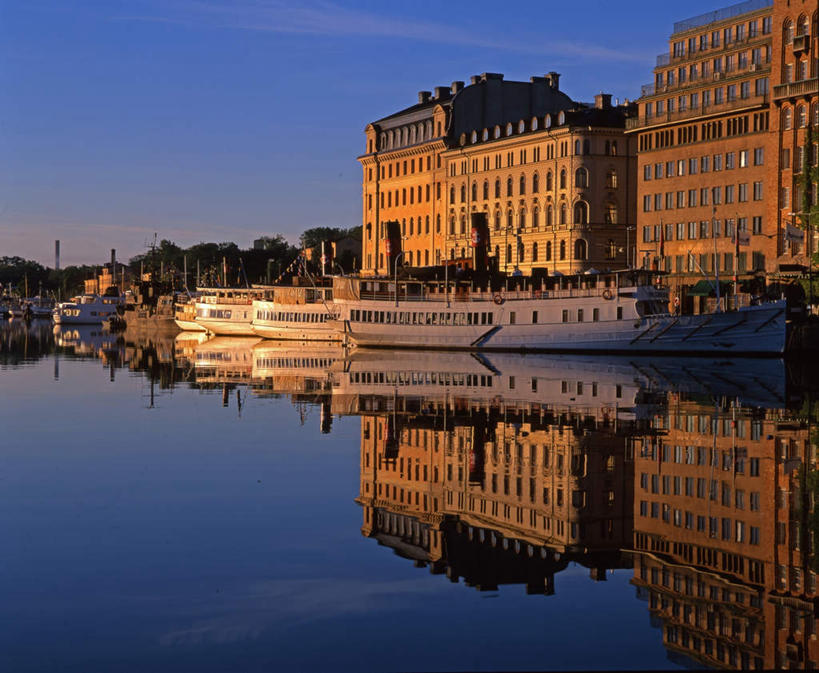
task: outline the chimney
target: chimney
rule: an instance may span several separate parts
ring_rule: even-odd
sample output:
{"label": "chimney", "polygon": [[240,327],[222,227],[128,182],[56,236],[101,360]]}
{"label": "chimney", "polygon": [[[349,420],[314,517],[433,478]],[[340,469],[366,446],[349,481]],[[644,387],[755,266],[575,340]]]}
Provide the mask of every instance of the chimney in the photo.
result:
{"label": "chimney", "polygon": [[418,103],[421,104],[427,103],[429,100],[432,92],[426,91],[418,91]]}
{"label": "chimney", "polygon": [[546,74],[545,76],[549,84],[550,88],[556,91],[559,90],[559,84],[560,74],[553,71]]}
{"label": "chimney", "polygon": [[434,97],[437,99],[443,99],[449,97],[449,87],[443,86],[439,86],[434,88]]}
{"label": "chimney", "polygon": [[611,104],[612,94],[606,94],[601,92],[595,96],[595,108],[603,110],[611,108]]}
{"label": "chimney", "polygon": [[453,95],[461,91],[464,87],[464,81],[453,81],[451,85],[450,90]]}
{"label": "chimney", "polygon": [[60,271],[60,240],[55,240],[55,270]]}
{"label": "chimney", "polygon": [[479,75],[474,75],[470,77],[470,84],[473,85],[478,84],[481,80],[481,76]]}
{"label": "chimney", "polygon": [[115,249],[111,249],[111,269],[112,273],[113,273],[115,269],[116,259],[116,251]]}

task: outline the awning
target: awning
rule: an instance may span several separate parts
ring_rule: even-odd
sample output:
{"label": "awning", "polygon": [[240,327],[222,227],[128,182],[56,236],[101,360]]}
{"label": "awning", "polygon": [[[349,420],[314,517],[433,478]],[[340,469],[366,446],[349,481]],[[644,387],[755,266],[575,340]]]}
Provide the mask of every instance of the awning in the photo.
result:
{"label": "awning", "polygon": [[[711,296],[715,296],[715,285],[716,281],[700,280],[686,292],[687,296],[707,297]],[[720,281],[720,288],[721,292],[725,292],[729,287],[729,283]]]}

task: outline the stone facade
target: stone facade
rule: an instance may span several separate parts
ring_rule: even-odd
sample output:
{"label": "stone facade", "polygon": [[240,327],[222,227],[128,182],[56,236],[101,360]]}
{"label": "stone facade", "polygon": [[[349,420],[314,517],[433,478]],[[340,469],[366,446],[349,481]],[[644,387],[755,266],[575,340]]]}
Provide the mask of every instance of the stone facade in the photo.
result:
{"label": "stone facade", "polygon": [[472,212],[486,212],[490,222],[490,248],[500,269],[529,273],[534,266],[565,273],[624,266],[626,259],[627,228],[634,223],[635,180],[633,143],[622,135],[629,106],[612,106],[611,97],[600,93],[593,105],[576,103],[560,91],[556,72],[524,82],[504,81],[502,74],[484,73],[465,86],[462,82],[420,93],[417,105],[368,125],[366,132],[366,153],[359,158],[363,171],[363,217],[362,272],[368,274],[391,272],[384,250],[385,222],[396,221],[400,224],[405,265],[426,267],[448,259],[471,257],[469,217]]}

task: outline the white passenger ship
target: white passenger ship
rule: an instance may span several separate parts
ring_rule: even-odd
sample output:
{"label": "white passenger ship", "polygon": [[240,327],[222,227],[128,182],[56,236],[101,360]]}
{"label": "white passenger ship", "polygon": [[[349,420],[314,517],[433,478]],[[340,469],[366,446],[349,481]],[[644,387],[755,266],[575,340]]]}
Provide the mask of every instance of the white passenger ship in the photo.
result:
{"label": "white passenger ship", "polygon": [[252,331],[257,335],[267,339],[284,340],[340,342],[343,336],[335,324],[330,322],[336,318],[332,287],[281,286],[272,289],[272,298],[253,300],[253,310]]}
{"label": "white passenger ship", "polygon": [[668,290],[659,284],[663,275],[643,269],[597,274],[549,277],[534,285],[527,279],[514,279],[526,289],[496,291],[462,282],[451,283],[393,280],[374,278],[335,278],[334,299],[341,318],[334,325],[357,346],[372,347],[433,348],[510,351],[640,352],[758,354],[781,354],[785,351],[787,332],[785,301],[767,303],[728,312],[680,316],[668,313]]}
{"label": "white passenger ship", "polygon": [[195,302],[196,310],[195,322],[209,332],[219,336],[255,336],[251,323],[253,319],[253,300],[264,299],[272,296],[272,288],[268,287],[254,286],[250,288],[197,288],[201,295]]}
{"label": "white passenger ship", "polygon": [[69,301],[58,304],[53,311],[54,322],[58,324],[101,324],[108,321],[111,317],[118,314],[118,308],[124,304],[124,297],[116,295],[112,296],[91,294],[86,294],[73,298]]}

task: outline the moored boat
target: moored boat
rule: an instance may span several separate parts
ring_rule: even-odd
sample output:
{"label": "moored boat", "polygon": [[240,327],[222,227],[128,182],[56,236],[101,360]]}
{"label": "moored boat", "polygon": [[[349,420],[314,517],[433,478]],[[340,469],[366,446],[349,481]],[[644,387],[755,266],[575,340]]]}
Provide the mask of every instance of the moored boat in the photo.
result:
{"label": "moored boat", "polygon": [[341,340],[342,334],[332,322],[337,317],[333,300],[332,287],[280,286],[272,289],[272,298],[253,300],[253,312],[252,329],[255,334],[266,339],[333,342]]}
{"label": "moored boat", "polygon": [[120,295],[107,295],[85,294],[68,301],[58,304],[53,311],[53,317],[56,324],[101,324],[117,313],[124,302],[124,298]]}
{"label": "moored boat", "polygon": [[336,278],[334,296],[340,319],[332,324],[358,347],[436,348],[493,351],[650,352],[683,353],[693,354],[774,355],[784,353],[789,326],[785,301],[776,301],[725,312],[681,316],[668,313],[668,290],[661,285],[663,274],[646,270],[629,270],[605,273],[546,277],[534,282],[513,278],[514,289],[493,287],[489,281],[482,285],[464,281],[450,282],[355,278]]}
{"label": "moored boat", "polygon": [[250,288],[198,288],[201,295],[195,303],[196,311],[195,322],[217,336],[256,336],[252,328],[253,312],[253,300],[269,298],[272,294],[272,288],[255,286]]}

